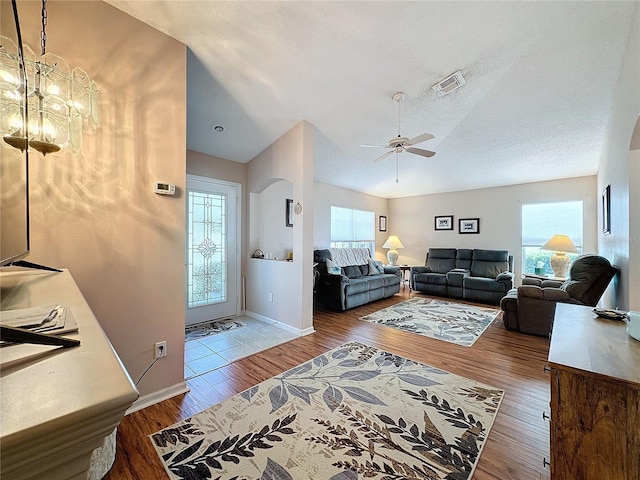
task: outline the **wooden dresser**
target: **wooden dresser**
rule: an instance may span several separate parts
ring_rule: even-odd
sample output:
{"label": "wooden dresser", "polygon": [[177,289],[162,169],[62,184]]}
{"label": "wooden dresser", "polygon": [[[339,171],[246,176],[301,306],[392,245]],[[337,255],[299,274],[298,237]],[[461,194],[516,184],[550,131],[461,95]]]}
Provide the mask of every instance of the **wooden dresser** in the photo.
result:
{"label": "wooden dresser", "polygon": [[586,307],[559,303],[556,310],[549,354],[549,364],[551,379],[551,479],[556,480],[640,480],[640,343],[627,335],[625,322],[597,318],[590,307]]}

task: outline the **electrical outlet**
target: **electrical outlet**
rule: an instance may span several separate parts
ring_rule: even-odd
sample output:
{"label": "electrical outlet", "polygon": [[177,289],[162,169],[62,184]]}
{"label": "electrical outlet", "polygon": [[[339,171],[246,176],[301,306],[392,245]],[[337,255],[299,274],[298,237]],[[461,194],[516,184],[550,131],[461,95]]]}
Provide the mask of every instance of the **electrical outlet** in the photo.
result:
{"label": "electrical outlet", "polygon": [[269,302],[273,302],[273,293],[269,292],[268,295],[268,300]]}
{"label": "electrical outlet", "polygon": [[165,341],[160,341],[162,342],[157,342],[155,345],[155,358],[165,357],[167,354],[167,342]]}

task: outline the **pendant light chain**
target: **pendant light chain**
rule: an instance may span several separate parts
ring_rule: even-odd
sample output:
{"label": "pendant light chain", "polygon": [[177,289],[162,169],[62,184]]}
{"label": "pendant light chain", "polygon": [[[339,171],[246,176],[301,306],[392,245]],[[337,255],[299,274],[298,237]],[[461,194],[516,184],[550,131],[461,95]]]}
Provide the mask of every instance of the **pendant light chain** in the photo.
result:
{"label": "pendant light chain", "polygon": [[46,0],[42,0],[42,8],[41,15],[42,19],[41,40],[41,56],[44,56],[46,52],[46,33],[47,17]]}

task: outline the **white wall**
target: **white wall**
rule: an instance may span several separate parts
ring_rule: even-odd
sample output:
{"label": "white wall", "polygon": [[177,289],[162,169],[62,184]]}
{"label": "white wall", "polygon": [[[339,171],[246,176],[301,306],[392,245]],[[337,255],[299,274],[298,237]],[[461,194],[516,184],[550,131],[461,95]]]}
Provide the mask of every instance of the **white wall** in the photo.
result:
{"label": "white wall", "polygon": [[331,239],[330,223],[331,219],[331,206],[356,209],[375,212],[376,222],[376,251],[375,255],[376,259],[386,262],[386,250],[381,247],[389,235],[395,234],[394,229],[397,225],[389,221],[387,227],[387,232],[378,232],[378,219],[380,215],[387,216],[388,200],[384,198],[374,196],[326,184],[315,182],[314,187],[314,209],[313,216],[314,228],[313,243],[314,249],[320,249],[329,248]]}
{"label": "white wall", "polygon": [[259,194],[253,194],[251,199],[252,211],[257,212],[255,222],[259,235],[254,250],[258,248],[262,250],[267,258],[286,259],[286,253],[293,249],[293,227],[286,227],[286,199],[291,199],[293,195],[293,186],[290,181],[280,180],[270,185]]}
{"label": "white wall", "polygon": [[[521,208],[522,204],[579,200],[583,200],[584,253],[595,253],[597,249],[596,222],[597,198],[595,190],[596,178],[592,176],[570,179],[448,193],[401,198],[389,200],[389,223],[395,225],[392,232],[399,236],[405,247],[400,253],[400,262],[412,265],[424,265],[427,249],[435,247],[505,249],[514,255],[514,272],[516,276],[516,284],[520,283],[522,267],[521,236]],[[479,218],[480,234],[458,234],[458,222],[459,218]],[[454,231],[434,231],[434,216],[454,215]]]}
{"label": "white wall", "polygon": [[[292,197],[294,205],[299,202],[302,207],[302,213],[294,217],[293,240],[294,262],[281,262],[254,260],[248,262],[246,285],[247,289],[247,313],[272,319],[287,325],[302,333],[309,333],[312,329],[313,318],[312,311],[313,300],[312,293],[313,273],[312,269],[313,257],[312,253],[313,223],[313,177],[314,137],[315,127],[306,122],[301,122],[253,159],[247,166],[247,188],[249,193],[258,194],[276,180],[285,179],[293,184]],[[255,229],[260,227],[255,218],[260,213],[254,202],[249,203],[249,245],[254,246],[258,240]],[[269,305],[265,302],[269,292],[273,293],[273,305]]]}
{"label": "white wall", "polygon": [[628,310],[640,311],[640,150],[632,150],[629,156],[629,176],[630,180],[629,209],[629,234],[630,238],[629,259],[629,290],[630,294]]}
{"label": "white wall", "polygon": [[640,246],[631,236],[631,232],[637,232],[640,216],[637,208],[630,209],[630,192],[640,190],[640,184],[636,176],[631,175],[629,152],[633,131],[640,112],[640,30],[639,22],[640,8],[636,7],[623,66],[614,94],[610,120],[607,131],[607,140],[604,147],[598,174],[598,191],[602,192],[607,185],[611,185],[611,235],[602,235],[602,212],[598,212],[599,238],[599,253],[612,261],[621,270],[604,296],[605,305],[626,310],[630,309],[630,299],[637,307],[640,290],[638,283],[632,285],[630,257],[638,258]]}

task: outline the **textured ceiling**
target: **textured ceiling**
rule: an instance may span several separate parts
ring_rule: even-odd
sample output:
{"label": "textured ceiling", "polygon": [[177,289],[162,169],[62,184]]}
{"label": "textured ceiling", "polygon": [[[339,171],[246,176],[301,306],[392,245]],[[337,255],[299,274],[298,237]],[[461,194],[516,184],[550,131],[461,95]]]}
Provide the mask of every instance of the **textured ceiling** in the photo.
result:
{"label": "textured ceiling", "polygon": [[[318,129],[315,163],[315,180],[388,198],[505,185],[596,174],[603,149],[614,89],[622,66],[632,15],[640,2],[451,2],[347,2],[327,1],[245,2],[241,1],[109,0],[110,4],[188,45],[188,149],[244,163],[250,160],[302,119]],[[398,134],[398,108],[391,98],[396,91],[406,92],[401,114],[401,133],[409,138],[428,131],[436,138],[417,146],[438,152],[430,159],[406,153],[372,163],[386,149],[362,148],[360,144],[385,144]],[[459,69],[468,83],[445,97],[434,95],[431,86]],[[223,124],[226,132],[217,135],[211,126]]]}

